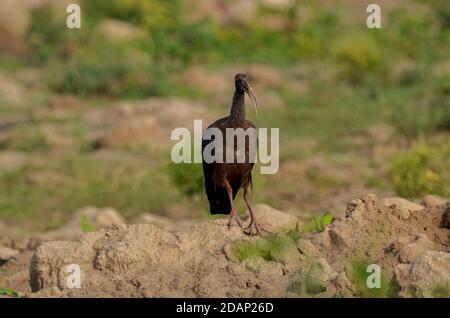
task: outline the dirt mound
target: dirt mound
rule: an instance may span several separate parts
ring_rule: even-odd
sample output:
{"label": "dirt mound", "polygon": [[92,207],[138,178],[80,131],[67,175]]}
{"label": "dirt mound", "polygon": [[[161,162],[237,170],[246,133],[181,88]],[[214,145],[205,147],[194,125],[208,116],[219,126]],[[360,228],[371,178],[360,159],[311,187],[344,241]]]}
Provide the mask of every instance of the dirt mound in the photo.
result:
{"label": "dirt mound", "polygon": [[[29,269],[31,291],[22,285],[25,281],[24,271],[15,279],[21,287],[21,294],[30,297],[69,297],[84,296],[107,297],[321,297],[388,296],[413,297],[449,297],[450,278],[449,227],[450,202],[436,197],[425,197],[422,205],[399,198],[378,199],[374,194],[349,202],[345,218],[335,220],[320,233],[306,233],[297,231],[302,227],[297,218],[261,204],[255,207],[257,215],[275,234],[264,238],[248,237],[237,227],[227,228],[225,220],[205,221],[172,233],[151,224],[128,225],[118,222],[95,232],[81,234],[76,241],[53,241],[42,243],[35,250]],[[367,268],[368,264],[375,264],[381,269],[381,287],[375,291],[366,288]],[[79,268],[81,288],[73,288],[74,267]],[[11,256],[20,264],[20,254]],[[14,269],[14,262],[8,261],[7,265]],[[5,249],[5,255],[11,255],[11,250]]]}

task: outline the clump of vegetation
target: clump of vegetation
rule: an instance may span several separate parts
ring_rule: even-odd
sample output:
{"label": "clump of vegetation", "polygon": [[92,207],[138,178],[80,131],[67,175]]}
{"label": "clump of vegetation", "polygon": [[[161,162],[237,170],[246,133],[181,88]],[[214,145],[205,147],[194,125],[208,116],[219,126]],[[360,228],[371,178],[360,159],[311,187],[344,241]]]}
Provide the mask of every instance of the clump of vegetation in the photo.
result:
{"label": "clump of vegetation", "polygon": [[171,163],[168,170],[170,178],[174,185],[184,194],[188,196],[192,196],[203,192],[204,186],[202,164],[194,163]]}
{"label": "clump of vegetation", "polygon": [[396,192],[401,196],[410,198],[419,197],[428,194],[435,194],[445,196],[450,195],[450,177],[448,168],[450,165],[450,148],[447,144],[441,147],[435,147],[424,144],[418,144],[410,151],[393,159],[390,170],[391,178]]}
{"label": "clump of vegetation", "polygon": [[421,83],[421,88],[414,100],[410,100],[400,107],[395,108],[392,115],[392,122],[402,134],[408,137],[414,137],[426,136],[439,131],[450,131],[450,77],[446,75],[437,75],[430,79],[431,83]]}
{"label": "clump of vegetation", "polygon": [[365,260],[356,260],[351,263],[347,264],[346,268],[346,272],[347,276],[353,284],[355,286],[358,296],[362,297],[375,298],[394,297],[396,293],[394,284],[390,280],[387,276],[385,272],[381,271],[380,274],[380,287],[369,288],[367,282],[370,275],[373,275],[373,272],[367,272],[367,269],[370,263]]}
{"label": "clump of vegetation", "polygon": [[340,69],[342,76],[355,84],[361,84],[366,79],[368,75],[380,70],[384,63],[384,58],[379,47],[374,40],[366,36],[354,36],[356,37],[346,38],[338,40],[333,49],[333,55]]}
{"label": "clump of vegetation", "polygon": [[308,233],[309,232],[320,232],[324,230],[326,226],[332,223],[333,219],[332,215],[328,214],[324,214],[323,216],[316,216],[308,223],[303,226],[303,231]]}
{"label": "clump of vegetation", "polygon": [[88,219],[86,215],[81,215],[79,223],[80,228],[82,232],[86,233],[95,231],[95,227],[93,223]]}
{"label": "clump of vegetation", "polygon": [[19,294],[14,290],[10,288],[5,288],[7,289],[0,289],[0,296],[2,296],[15,297],[15,298],[19,297]]}
{"label": "clump of vegetation", "polygon": [[308,264],[305,264],[294,277],[294,278],[290,283],[288,287],[289,291],[297,293],[301,297],[321,297],[321,294],[327,291],[327,286],[333,278],[332,270],[326,260],[322,258],[317,259],[310,259]]}
{"label": "clump of vegetation", "polygon": [[434,298],[449,298],[450,296],[450,286],[446,284],[442,283],[439,283],[435,285],[432,290],[432,294]]}
{"label": "clump of vegetation", "polygon": [[[38,230],[47,230],[65,223],[72,212],[82,207],[89,206],[111,206],[118,209],[125,218],[134,216],[145,211],[157,211],[169,206],[171,202],[175,202],[179,195],[172,187],[169,180],[165,174],[157,174],[151,169],[147,167],[104,162],[85,155],[77,155],[67,159],[59,158],[54,167],[39,167],[29,166],[14,172],[0,174],[0,187],[4,190],[0,191],[0,217],[12,220],[35,220],[34,225]],[[35,173],[54,175],[58,175],[58,182],[40,182],[30,187],[30,180]],[[89,226],[84,228],[89,230]]]}
{"label": "clump of vegetation", "polygon": [[243,241],[238,243],[232,247],[229,257],[234,260],[242,262],[246,262],[252,264],[257,263],[260,261],[271,261],[283,263],[289,262],[292,258],[298,256],[297,243],[294,233],[279,233],[263,238],[259,238],[249,241]]}

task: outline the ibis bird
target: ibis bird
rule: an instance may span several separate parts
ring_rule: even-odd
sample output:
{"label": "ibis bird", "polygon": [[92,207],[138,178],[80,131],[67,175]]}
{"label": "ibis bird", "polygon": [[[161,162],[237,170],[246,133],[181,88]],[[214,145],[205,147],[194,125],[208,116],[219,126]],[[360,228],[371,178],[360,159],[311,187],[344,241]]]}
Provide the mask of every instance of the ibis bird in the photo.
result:
{"label": "ibis bird", "polygon": [[[245,119],[245,93],[249,96],[255,108],[256,113],[258,113],[258,103],[255,95],[248,81],[246,74],[235,74],[235,90],[229,116],[220,119],[216,121],[207,128],[202,139],[202,159],[204,178],[205,191],[208,199],[211,214],[230,214],[228,222],[229,227],[235,222],[242,228],[243,224],[237,213],[234,202],[237,193],[242,186],[243,190],[243,197],[249,211],[251,220],[249,225],[244,230],[245,234],[253,235],[257,234],[262,235],[262,231],[268,231],[258,224],[251,206],[248,194],[248,188],[252,181],[251,171],[254,165],[254,160],[251,160],[250,143],[255,143],[251,146],[257,147],[257,142],[256,138],[245,140],[245,149],[238,149],[238,142],[234,142],[232,152],[234,151],[232,163],[226,160],[209,162],[205,158],[205,149],[210,143],[215,142],[215,151],[222,150],[224,160],[226,156],[225,150],[232,140],[227,140],[227,129],[237,129],[242,128],[244,131],[250,128],[256,129],[255,125],[250,121]],[[219,142],[212,138],[205,138],[206,131],[212,128],[218,129],[222,134],[222,143]],[[235,160],[239,154],[239,151],[245,151],[245,160],[240,162]]]}

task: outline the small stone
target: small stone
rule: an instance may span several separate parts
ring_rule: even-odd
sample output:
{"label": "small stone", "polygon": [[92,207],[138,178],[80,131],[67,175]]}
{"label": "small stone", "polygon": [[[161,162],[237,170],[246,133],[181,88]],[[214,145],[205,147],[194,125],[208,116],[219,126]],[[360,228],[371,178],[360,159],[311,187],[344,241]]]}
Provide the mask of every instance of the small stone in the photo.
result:
{"label": "small stone", "polygon": [[422,204],[429,208],[436,206],[442,205],[447,203],[449,200],[438,196],[432,195],[428,195],[424,197],[422,201]]}
{"label": "small stone", "polygon": [[343,223],[341,223],[330,229],[329,233],[331,241],[332,244],[338,248],[348,248],[352,246],[352,243],[353,239],[351,236],[351,230],[349,226]]}
{"label": "small stone", "polygon": [[402,207],[397,207],[393,212],[393,214],[403,220],[407,220],[410,217],[410,213],[409,212],[406,208]]}
{"label": "small stone", "polygon": [[318,252],[316,247],[310,240],[306,239],[299,239],[297,246],[298,250],[303,254],[309,257],[313,257],[317,256]]}
{"label": "small stone", "polygon": [[0,261],[2,261],[4,262],[9,260],[15,257],[19,252],[15,250],[8,247],[0,247]]}
{"label": "small stone", "polygon": [[399,260],[404,263],[408,263],[412,261],[417,257],[422,254],[435,248],[434,243],[430,240],[428,238],[425,234],[419,234],[413,242],[406,245],[399,249]]}
{"label": "small stone", "polygon": [[346,213],[346,217],[349,217],[353,219],[358,222],[364,220],[364,216],[366,209],[364,202],[360,199],[356,199],[351,201],[350,201],[347,206]]}
{"label": "small stone", "polygon": [[407,200],[403,198],[397,197],[389,197],[391,198],[386,198],[382,200],[383,205],[387,207],[396,208],[404,208],[410,212],[414,212],[419,211],[424,209],[424,206],[421,205]]}
{"label": "small stone", "polygon": [[417,257],[410,265],[402,264],[397,265],[394,270],[395,275],[394,276],[396,282],[400,288],[399,295],[403,297],[436,297],[436,291],[442,290],[448,293],[450,292],[450,253],[442,252],[430,251]]}
{"label": "small stone", "polygon": [[444,212],[442,219],[442,226],[450,229],[450,204],[448,204]]}

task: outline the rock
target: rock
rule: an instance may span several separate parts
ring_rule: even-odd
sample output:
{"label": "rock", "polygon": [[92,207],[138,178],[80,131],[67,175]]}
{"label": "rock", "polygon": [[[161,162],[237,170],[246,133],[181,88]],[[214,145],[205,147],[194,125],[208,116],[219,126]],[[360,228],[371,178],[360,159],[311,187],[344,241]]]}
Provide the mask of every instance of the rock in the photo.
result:
{"label": "rock", "polygon": [[391,198],[386,198],[382,200],[383,205],[387,207],[389,207],[404,208],[410,212],[416,212],[424,209],[424,206],[411,202],[403,198],[395,197],[389,197]]}
{"label": "rock", "polygon": [[110,147],[128,145],[146,144],[152,142],[152,140],[149,136],[162,136],[157,124],[154,118],[150,116],[144,117],[133,117],[128,119],[124,119],[118,122],[116,126],[111,129],[106,131],[101,138],[100,142],[103,146]]}
{"label": "rock", "polygon": [[422,254],[428,251],[436,249],[432,241],[428,239],[428,238],[425,234],[421,234],[416,237],[414,241],[402,247],[399,251],[399,260],[404,263],[408,263],[412,261],[417,257]]}
{"label": "rock", "polygon": [[112,208],[107,208],[85,207],[74,212],[74,216],[72,218],[66,225],[59,229],[43,234],[42,237],[47,240],[64,239],[74,239],[82,233],[96,230],[122,224],[125,222],[119,212]]}
{"label": "rock", "polygon": [[366,210],[370,213],[375,212],[377,212],[377,211],[379,207],[379,202],[378,197],[374,194],[368,194],[364,196],[360,199],[365,203]]}
{"label": "rock", "polygon": [[284,10],[290,8],[291,4],[292,6],[292,1],[290,0],[263,0],[262,3],[265,6],[269,7],[273,9]]}
{"label": "rock", "polygon": [[354,289],[353,285],[352,284],[348,278],[346,273],[344,269],[342,272],[341,271],[335,281],[336,288],[337,294],[340,297],[345,297],[350,298],[348,297],[353,297]]}
{"label": "rock", "polygon": [[25,33],[28,28],[29,24],[29,15],[28,8],[24,0],[19,2],[12,0],[3,0],[0,9],[0,28],[5,30],[17,36],[21,36]]}
{"label": "rock", "polygon": [[295,292],[302,297],[333,297],[336,291],[330,282],[337,278],[338,275],[325,259],[321,258],[311,262],[307,267],[303,268],[300,272],[294,279],[290,286],[290,290]]}
{"label": "rock", "polygon": [[220,24],[224,22],[226,12],[220,8],[220,4],[213,1],[207,0],[184,0],[185,13],[184,11],[186,22],[191,23],[195,23],[203,20],[207,18]]}
{"label": "rock", "polygon": [[0,263],[3,262],[5,262],[16,256],[19,252],[15,250],[8,247],[0,247]]}
{"label": "rock", "polygon": [[309,82],[306,80],[298,80],[294,79],[287,82],[286,85],[289,91],[293,92],[297,96],[301,96],[305,95],[311,91],[311,87]]}
{"label": "rock", "polygon": [[421,204],[429,208],[432,207],[445,204],[450,201],[448,199],[433,195],[428,195],[424,197]]}
{"label": "rock", "polygon": [[300,252],[308,257],[316,257],[318,253],[318,249],[316,247],[310,240],[306,239],[300,239],[299,238],[297,247]]}
{"label": "rock", "polygon": [[410,216],[410,214],[408,210],[404,207],[399,207],[393,211],[393,215],[395,215],[399,217],[399,218],[403,220],[407,220]]}
{"label": "rock", "polygon": [[103,36],[104,36],[107,41],[114,44],[122,42],[139,40],[145,38],[145,32],[139,28],[132,24],[123,21],[110,19],[107,19],[100,22],[97,26],[96,31]]}
{"label": "rock", "polygon": [[12,151],[4,151],[0,152],[0,173],[5,172],[10,173],[8,172],[13,172],[18,170],[25,166],[26,162],[26,158],[24,154],[22,152]]}
{"label": "rock", "polygon": [[226,19],[224,22],[225,24],[230,25],[245,26],[250,24],[255,19],[258,12],[257,4],[253,1],[234,1],[228,4]]}
{"label": "rock", "polygon": [[450,229],[450,204],[448,204],[446,208],[442,217],[442,226],[446,228]]}
{"label": "rock", "polygon": [[258,101],[262,109],[280,109],[284,107],[284,103],[282,99],[277,93],[273,92],[265,92],[267,93],[259,94],[257,95]]}
{"label": "rock", "polygon": [[109,146],[113,147],[121,145],[148,145],[152,150],[159,151],[166,150],[172,146],[173,144],[167,142],[167,138],[176,127],[192,127],[194,119],[199,119],[210,123],[213,119],[205,104],[182,98],[151,98],[137,102],[120,102],[114,107],[102,109],[95,109],[88,112],[85,117],[85,122],[91,133],[90,139],[100,146],[108,147]]}
{"label": "rock", "polygon": [[350,217],[351,218],[357,222],[361,222],[364,220],[364,216],[366,212],[366,208],[364,202],[360,199],[356,199],[349,202],[346,209],[346,217]]}
{"label": "rock", "polygon": [[188,227],[195,223],[191,220],[174,220],[170,218],[162,216],[149,213],[144,213],[133,219],[132,224],[152,224],[166,231],[171,232],[176,232]]}
{"label": "rock", "polygon": [[350,249],[354,242],[354,238],[352,235],[352,229],[350,225],[343,223],[334,223],[330,229],[329,234],[331,243],[337,248],[340,249]]}
{"label": "rock", "polygon": [[269,230],[271,229],[279,231],[280,230],[288,230],[295,229],[301,225],[299,219],[292,215],[282,212],[271,207],[265,204],[258,204],[252,209],[256,217],[260,224],[267,226]]}
{"label": "rock", "polygon": [[[30,283],[35,296],[43,297],[52,296],[58,290],[58,296],[65,297],[95,296],[102,297],[107,296],[150,297],[173,295],[195,297],[249,297],[254,296],[281,297],[286,289],[287,279],[279,269],[280,265],[267,262],[256,271],[247,269],[245,264],[230,262],[226,259],[223,249],[226,244],[244,239],[250,239],[237,227],[227,228],[227,220],[204,221],[178,233],[172,234],[162,230],[153,225],[125,225],[121,224],[95,232],[82,234],[75,242],[58,241],[42,243],[36,250],[30,265]],[[71,273],[69,267],[72,263],[81,270],[81,289],[70,289],[67,285],[67,279]]]}
{"label": "rock", "polygon": [[442,252],[430,251],[417,257],[410,265],[402,264],[396,266],[394,272],[396,282],[400,288],[399,294],[404,297],[435,297],[437,292],[442,290],[447,291],[447,295],[450,295],[450,253]]}
{"label": "rock", "polygon": [[69,94],[63,95],[57,95],[55,94],[50,97],[48,104],[51,109],[57,109],[55,110],[64,109],[72,109],[72,110],[76,109],[80,110],[84,108],[85,108],[86,104],[80,100],[78,96]]}
{"label": "rock", "polygon": [[26,87],[29,88],[44,89],[44,85],[42,73],[43,71],[39,69],[29,68],[24,68],[26,69],[21,69],[17,70],[14,74],[14,78],[16,79]]}
{"label": "rock", "polygon": [[93,224],[96,229],[104,228],[112,226],[118,224],[123,224],[124,220],[117,210],[110,208],[100,208],[88,207],[80,210],[75,213],[81,216],[86,216]]}
{"label": "rock", "polygon": [[391,126],[385,123],[379,123],[372,126],[367,129],[367,133],[369,136],[376,144],[385,143],[389,142],[392,138],[393,134],[395,133],[395,129]]}
{"label": "rock", "polygon": [[221,75],[210,72],[198,66],[194,66],[186,70],[181,76],[183,84],[188,88],[206,95],[214,95],[223,94],[227,92],[227,91],[231,92],[232,90],[231,84],[233,84],[234,78],[225,78]]}
{"label": "rock", "polygon": [[16,238],[11,241],[11,247],[15,250],[22,252],[34,250],[36,247],[40,242],[39,238],[35,237],[19,237],[21,238]]}
{"label": "rock", "polygon": [[15,106],[22,106],[26,101],[25,92],[22,86],[18,83],[7,76],[3,75],[0,75],[0,103],[3,104]]}
{"label": "rock", "polygon": [[251,64],[248,68],[248,74],[250,78],[252,85],[256,86],[260,86],[264,88],[278,89],[282,87],[284,81],[282,76],[280,72],[276,69],[267,65],[261,64]]}

